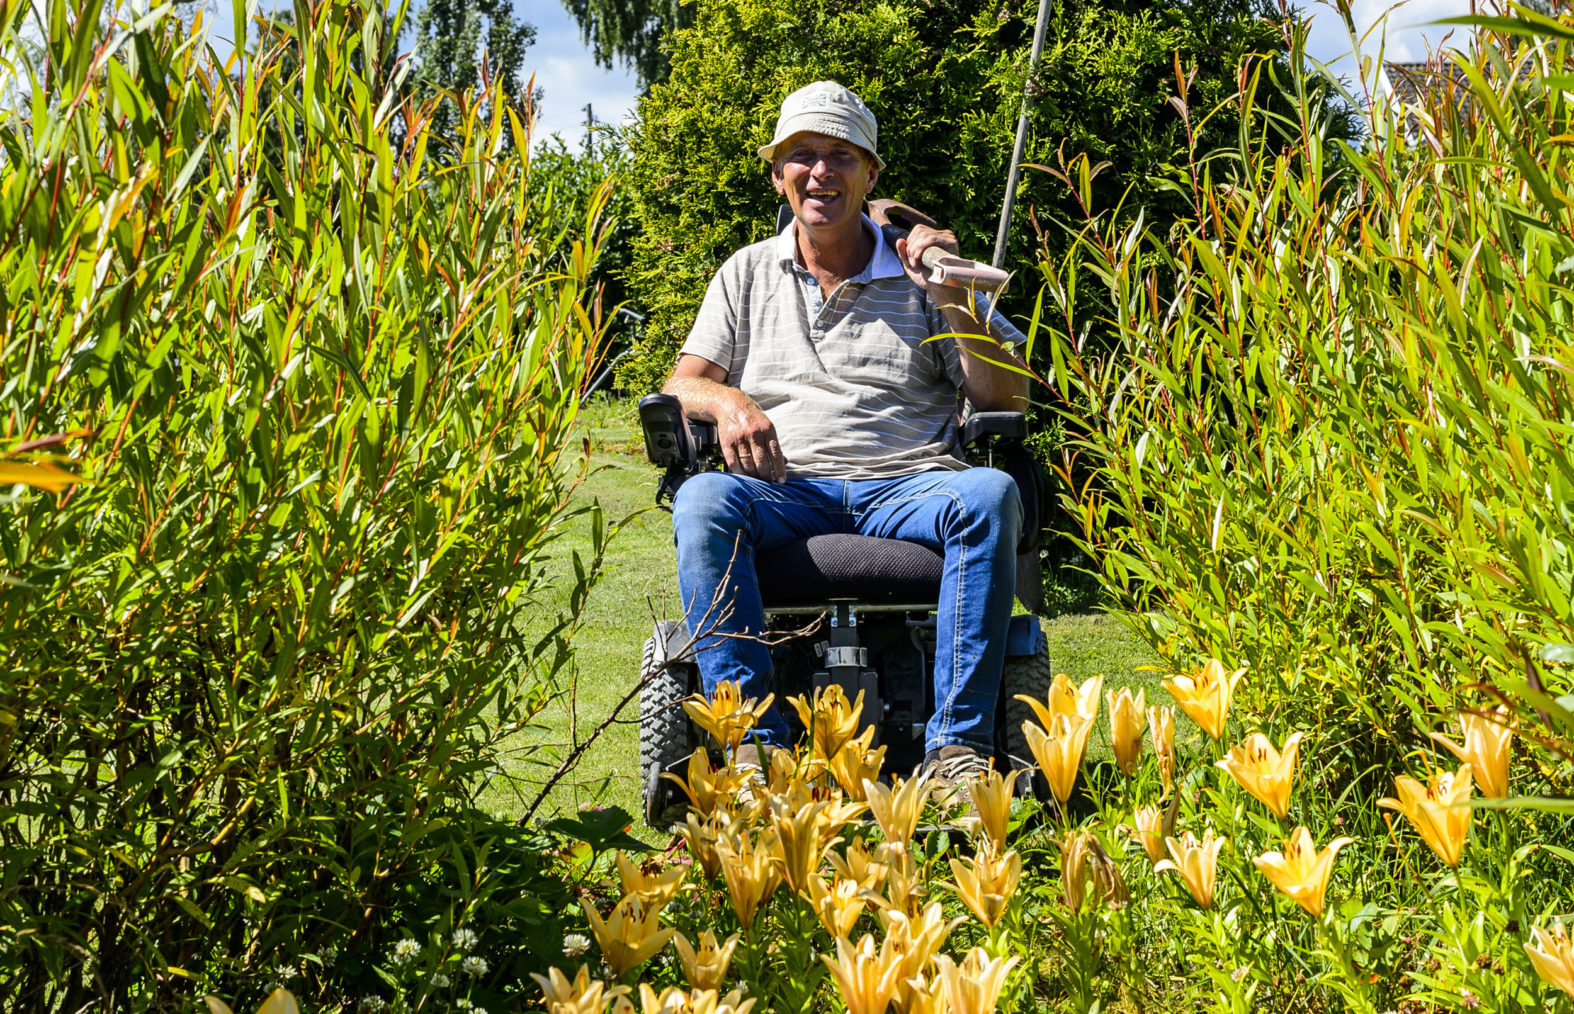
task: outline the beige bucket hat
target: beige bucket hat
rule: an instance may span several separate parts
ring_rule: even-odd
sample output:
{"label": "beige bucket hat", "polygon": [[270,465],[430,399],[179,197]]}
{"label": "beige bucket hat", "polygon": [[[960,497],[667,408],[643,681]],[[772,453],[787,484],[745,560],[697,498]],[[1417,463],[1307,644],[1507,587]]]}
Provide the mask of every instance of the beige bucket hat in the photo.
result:
{"label": "beige bucket hat", "polygon": [[798,89],[783,101],[773,138],[770,143],[757,150],[761,158],[773,161],[777,146],[796,133],[808,131],[846,140],[865,150],[873,159],[878,169],[884,169],[885,164],[877,152],[877,122],[875,116],[855,93],[835,81],[818,81]]}

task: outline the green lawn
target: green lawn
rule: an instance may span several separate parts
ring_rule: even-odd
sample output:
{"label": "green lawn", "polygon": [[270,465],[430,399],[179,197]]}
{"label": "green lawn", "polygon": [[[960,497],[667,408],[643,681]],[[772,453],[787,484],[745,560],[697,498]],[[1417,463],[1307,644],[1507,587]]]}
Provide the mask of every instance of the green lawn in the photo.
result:
{"label": "green lawn", "polygon": [[[501,815],[517,818],[570,745],[572,729],[582,737],[603,724],[637,679],[642,646],[655,618],[677,615],[676,579],[669,514],[651,507],[656,473],[645,461],[631,402],[596,402],[588,410],[584,428],[591,445],[591,473],[575,495],[584,502],[598,501],[611,523],[628,518],[611,542],[605,575],[589,597],[585,622],[575,641],[577,655],[556,702],[541,717],[542,727],[510,744],[513,778],[493,779],[482,795],[484,805]],[[1095,674],[1106,675],[1106,689],[1125,685],[1146,689],[1150,703],[1168,702],[1155,673],[1136,671],[1154,661],[1146,649],[1122,624],[1101,614],[1081,614],[1044,621],[1054,667],[1079,681]],[[577,767],[557,786],[536,817],[568,812],[589,804],[619,806],[636,815],[639,809],[637,702],[586,751]],[[589,553],[588,523],[576,520],[574,532],[555,547],[551,573],[572,578],[572,552]],[[559,608],[567,602],[567,580],[547,598]],[[1095,759],[1105,751],[1103,743],[1093,742],[1089,750]]]}

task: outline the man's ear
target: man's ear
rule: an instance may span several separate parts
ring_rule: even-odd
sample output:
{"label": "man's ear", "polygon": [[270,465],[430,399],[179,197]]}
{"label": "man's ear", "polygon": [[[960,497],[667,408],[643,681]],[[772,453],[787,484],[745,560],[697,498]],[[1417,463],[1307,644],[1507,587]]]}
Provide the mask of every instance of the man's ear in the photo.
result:
{"label": "man's ear", "polygon": [[774,188],[778,194],[784,194],[784,177],[781,171],[781,161],[773,159],[771,163],[770,172]]}

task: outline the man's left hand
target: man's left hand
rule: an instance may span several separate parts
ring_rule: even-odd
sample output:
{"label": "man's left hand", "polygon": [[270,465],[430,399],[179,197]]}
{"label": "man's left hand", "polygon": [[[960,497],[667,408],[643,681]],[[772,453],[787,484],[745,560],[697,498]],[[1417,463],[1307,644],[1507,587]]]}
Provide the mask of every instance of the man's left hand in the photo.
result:
{"label": "man's left hand", "polygon": [[929,247],[938,247],[951,254],[958,254],[959,249],[955,234],[948,230],[940,230],[922,225],[915,225],[906,238],[897,240],[896,251],[908,276],[919,288],[929,292],[932,297],[940,301],[952,301],[944,297],[953,297],[962,290],[955,286],[929,282],[929,269],[922,264],[922,255]]}

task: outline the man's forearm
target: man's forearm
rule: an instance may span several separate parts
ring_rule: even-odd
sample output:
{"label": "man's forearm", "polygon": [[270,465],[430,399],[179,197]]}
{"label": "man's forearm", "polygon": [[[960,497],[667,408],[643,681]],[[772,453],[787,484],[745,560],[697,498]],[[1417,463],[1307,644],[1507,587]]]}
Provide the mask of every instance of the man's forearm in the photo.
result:
{"label": "man's forearm", "polygon": [[[942,312],[951,330],[960,335],[955,339],[959,350],[966,396],[975,409],[982,411],[1026,411],[1028,406],[1029,378],[1027,374],[996,364],[1009,363],[1025,371],[1027,367],[1015,350],[1009,351],[1001,345],[998,330],[965,309],[965,295],[955,302],[942,304]],[[978,337],[959,337],[972,334]]]}
{"label": "man's forearm", "polygon": [[669,378],[663,388],[663,392],[678,398],[688,416],[702,421],[715,423],[729,411],[736,411],[741,393],[738,389],[704,377],[690,376],[674,376]]}

